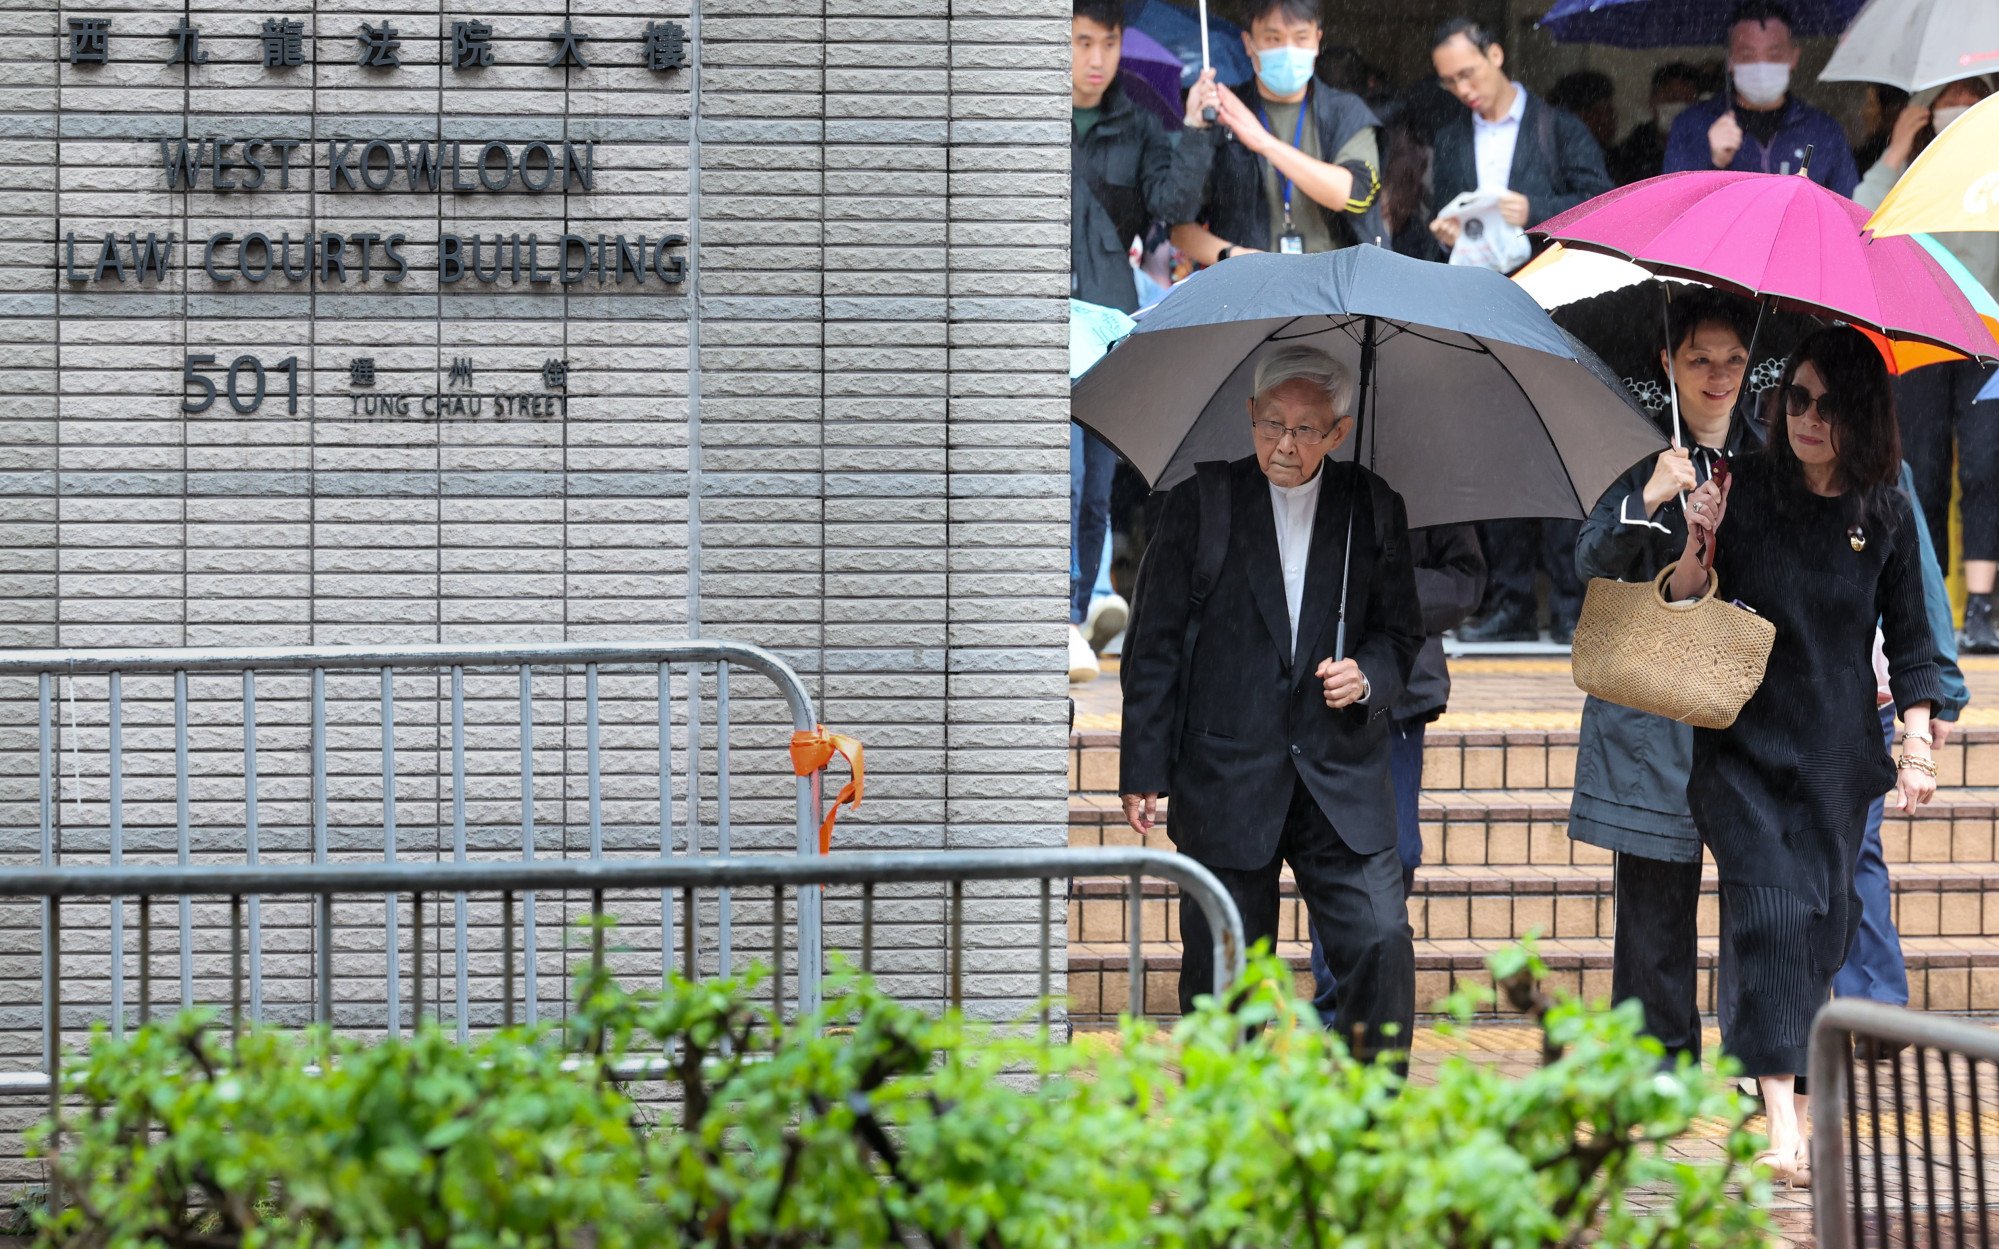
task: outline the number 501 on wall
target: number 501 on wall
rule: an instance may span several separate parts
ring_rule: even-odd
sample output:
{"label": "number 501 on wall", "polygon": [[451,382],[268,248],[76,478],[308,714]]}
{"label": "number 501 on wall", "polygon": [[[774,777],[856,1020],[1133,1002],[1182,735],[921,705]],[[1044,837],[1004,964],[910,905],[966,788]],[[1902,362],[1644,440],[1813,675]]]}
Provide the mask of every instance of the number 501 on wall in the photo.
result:
{"label": "number 501 on wall", "polygon": [[[204,412],[213,407],[220,393],[237,414],[247,415],[257,412],[265,401],[269,380],[265,366],[258,357],[246,354],[236,357],[227,367],[222,386],[204,372],[218,370],[216,355],[205,354],[187,354],[184,361],[183,385],[194,387],[196,393],[184,395],[181,410],[189,415]],[[271,372],[284,372],[287,377],[287,415],[298,412],[298,359],[294,354],[276,363]]]}

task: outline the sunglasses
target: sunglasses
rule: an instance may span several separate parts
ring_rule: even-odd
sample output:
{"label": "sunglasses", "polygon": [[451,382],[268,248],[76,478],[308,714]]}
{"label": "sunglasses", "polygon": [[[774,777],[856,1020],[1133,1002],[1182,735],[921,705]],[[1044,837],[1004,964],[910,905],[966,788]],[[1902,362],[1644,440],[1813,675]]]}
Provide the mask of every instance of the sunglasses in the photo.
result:
{"label": "sunglasses", "polygon": [[1815,407],[1821,420],[1829,425],[1839,423],[1848,413],[1846,405],[1836,396],[1828,392],[1815,397],[1801,385],[1793,383],[1785,388],[1783,394],[1785,408],[1789,416],[1794,418],[1803,417]]}

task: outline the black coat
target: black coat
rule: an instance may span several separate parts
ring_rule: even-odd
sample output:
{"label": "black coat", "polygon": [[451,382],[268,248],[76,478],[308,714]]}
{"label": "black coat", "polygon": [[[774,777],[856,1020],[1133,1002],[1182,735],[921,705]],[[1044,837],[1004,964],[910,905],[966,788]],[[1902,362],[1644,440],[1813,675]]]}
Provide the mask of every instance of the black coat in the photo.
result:
{"label": "black coat", "polygon": [[1150,111],[1135,104],[1121,88],[1121,77],[1113,79],[1102,101],[1102,116],[1083,138],[1072,137],[1072,294],[1078,299],[1128,312],[1137,310],[1138,300],[1128,249],[1134,237],[1144,235],[1155,222],[1171,225],[1193,220],[1209,170],[1212,148],[1200,132],[1169,133],[1164,123]]}
{"label": "black coat", "polygon": [[[1583,710],[1569,827],[1571,838],[1605,849],[1665,862],[1699,862],[1702,852],[1685,790],[1693,753],[1693,729],[1667,718],[1589,697]],[[1681,555],[1686,539],[1685,519],[1678,500],[1668,500],[1655,515],[1643,515],[1642,492],[1659,458],[1654,454],[1633,467],[1606,492],[1580,530],[1575,557],[1577,576],[1646,583]],[[1759,445],[1748,419],[1738,416],[1724,441],[1722,453],[1731,459]],[[1699,480],[1706,480],[1708,452],[1697,466]]]}
{"label": "black coat", "polygon": [[[1613,188],[1600,146],[1578,118],[1552,107],[1528,91],[1507,182],[1507,188],[1526,196],[1529,202],[1528,226],[1532,226]],[[1478,186],[1472,113],[1465,109],[1436,133],[1433,161],[1433,213]]]}
{"label": "black coat", "polygon": [[[1225,127],[1215,125],[1186,137],[1185,142],[1196,145],[1207,136],[1215,151],[1200,218],[1213,233],[1234,244],[1269,251],[1277,245],[1271,234],[1271,206],[1267,200],[1261,159],[1230,137]],[[1380,126],[1377,117],[1359,97],[1314,79],[1308,97],[1319,140],[1319,159],[1329,162],[1361,130]],[[1387,240],[1379,204],[1380,169],[1370,169],[1365,184],[1357,173],[1351,202],[1363,205],[1359,212],[1328,212],[1338,245]],[[1231,87],[1240,99],[1252,103],[1258,98],[1254,81]],[[1340,237],[1341,226],[1346,227],[1347,237]]]}
{"label": "black coat", "polygon": [[1446,708],[1451,685],[1441,636],[1471,615],[1483,597],[1487,569],[1474,527],[1466,524],[1419,529],[1411,533],[1411,553],[1425,639],[1402,697],[1395,702],[1391,716],[1397,724],[1425,723],[1441,715]]}
{"label": "black coat", "polygon": [[[1353,464],[1329,464],[1316,511],[1301,605],[1296,654],[1292,650],[1270,489],[1253,456],[1229,466],[1231,518],[1227,559],[1206,603],[1189,670],[1181,668],[1200,518],[1198,483],[1191,479],[1168,494],[1145,574],[1135,589],[1134,624],[1122,660],[1121,793],[1170,793],[1170,833],[1178,849],[1211,867],[1262,868],[1274,858],[1297,777],[1301,778],[1346,845],[1364,855],[1394,847],[1397,833],[1387,745],[1391,710],[1403,693],[1423,638],[1404,505],[1379,477]],[[1347,648],[1372,686],[1368,705],[1328,709],[1315,669],[1335,648],[1347,518],[1353,517]]]}

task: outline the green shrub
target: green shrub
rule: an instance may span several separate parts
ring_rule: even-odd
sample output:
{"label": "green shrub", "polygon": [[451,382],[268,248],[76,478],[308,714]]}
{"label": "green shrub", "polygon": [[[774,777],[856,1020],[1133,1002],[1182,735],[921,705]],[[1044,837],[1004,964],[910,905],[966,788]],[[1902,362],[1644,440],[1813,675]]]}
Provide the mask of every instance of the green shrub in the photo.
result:
{"label": "green shrub", "polygon": [[[55,1169],[67,1206],[39,1227],[43,1245],[292,1246],[888,1246],[909,1243],[1038,1249],[1560,1245],[1716,1246],[1759,1243],[1766,1233],[1743,1108],[1724,1080],[1688,1065],[1662,1075],[1657,1044],[1639,1037],[1635,1010],[1605,1011],[1539,998],[1530,951],[1501,966],[1511,996],[1541,1023],[1551,1061],[1521,1076],[1451,1057],[1429,1082],[1404,1087],[1391,1067],[1353,1063],[1290,992],[1287,971],[1259,961],[1234,1002],[1208,1005],[1166,1034],[1139,1025],[1064,1047],[900,1005],[849,973],[829,982],[828,1005],[808,1026],[782,1027],[752,1001],[755,981],[675,982],[665,993],[631,994],[587,975],[564,1028],[513,1029],[461,1047],[433,1024],[406,1039],[368,1045],[327,1035],[246,1028],[239,1040],[198,1012],[93,1045],[66,1076],[73,1099]],[[664,1051],[674,1056],[676,1101],[652,1113],[605,1076],[610,1062]],[[1689,1164],[1665,1149],[1701,1118],[1725,1136],[1721,1161]],[[1652,1214],[1627,1203],[1631,1186],[1656,1189]],[[1451,1008],[1467,1018],[1477,1003],[1462,995]]]}

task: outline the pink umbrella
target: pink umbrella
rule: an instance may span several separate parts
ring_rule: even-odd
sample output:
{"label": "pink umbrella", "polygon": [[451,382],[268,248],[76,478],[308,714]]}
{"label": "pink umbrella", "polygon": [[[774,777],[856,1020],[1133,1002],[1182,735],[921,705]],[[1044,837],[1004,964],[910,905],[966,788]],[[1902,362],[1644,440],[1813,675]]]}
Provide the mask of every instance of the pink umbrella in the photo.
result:
{"label": "pink umbrella", "polygon": [[1863,233],[1867,210],[1805,177],[1721,171],[1667,174],[1616,189],[1546,221],[1533,230],[1571,247],[1616,255],[1661,276],[1687,278],[1798,311],[1840,319],[1895,339],[1929,343],[1984,360],[1999,360],[1999,342],[1951,277],[1912,237],[1872,238]]}

